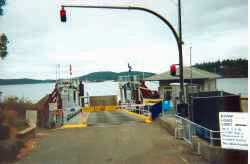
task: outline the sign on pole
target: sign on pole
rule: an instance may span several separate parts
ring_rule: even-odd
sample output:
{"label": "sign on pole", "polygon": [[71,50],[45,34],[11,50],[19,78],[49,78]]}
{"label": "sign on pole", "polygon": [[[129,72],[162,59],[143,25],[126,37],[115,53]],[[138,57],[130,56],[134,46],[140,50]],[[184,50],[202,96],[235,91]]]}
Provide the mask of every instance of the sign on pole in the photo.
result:
{"label": "sign on pole", "polygon": [[220,112],[219,115],[220,127],[221,143],[221,147],[225,149],[231,149],[244,150],[248,150],[248,113],[227,112],[226,112]]}

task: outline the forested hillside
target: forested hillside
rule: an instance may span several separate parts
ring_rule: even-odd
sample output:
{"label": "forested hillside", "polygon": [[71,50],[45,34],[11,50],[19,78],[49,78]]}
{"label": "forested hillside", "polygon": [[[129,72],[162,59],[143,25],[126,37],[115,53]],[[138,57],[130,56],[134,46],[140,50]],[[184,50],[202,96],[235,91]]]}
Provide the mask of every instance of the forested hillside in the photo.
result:
{"label": "forested hillside", "polygon": [[246,59],[227,59],[227,60],[212,62],[206,62],[198,64],[195,64],[194,66],[201,69],[207,70],[207,71],[219,74],[224,77],[248,77],[248,60]]}

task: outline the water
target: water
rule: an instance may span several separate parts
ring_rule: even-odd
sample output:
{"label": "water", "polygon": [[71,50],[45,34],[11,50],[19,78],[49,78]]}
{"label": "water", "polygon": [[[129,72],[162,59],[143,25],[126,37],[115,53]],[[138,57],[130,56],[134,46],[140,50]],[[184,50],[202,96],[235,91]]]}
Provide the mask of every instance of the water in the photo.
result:
{"label": "water", "polygon": [[55,84],[53,83],[44,83],[40,84],[31,84],[13,85],[0,85],[0,91],[4,92],[3,93],[4,98],[11,96],[15,96],[19,98],[23,98],[27,100],[29,100],[35,103],[36,102],[40,100],[41,98],[50,93],[53,91]]}
{"label": "water", "polygon": [[[0,85],[0,91],[2,91],[5,98],[11,96],[15,96],[19,98],[23,98],[27,100],[29,100],[35,103],[45,96],[53,91],[55,84],[56,83],[44,83],[40,84],[33,84],[13,85]],[[113,95],[118,95],[118,84],[119,83],[110,81],[105,81],[107,82],[85,83],[85,96],[87,92],[89,96],[94,96]]]}
{"label": "water", "polygon": [[217,89],[220,90],[225,91],[230,93],[239,94],[242,96],[244,96],[248,97],[248,78],[227,78],[225,79],[217,79]]}
{"label": "water", "polygon": [[[24,98],[30,100],[35,103],[35,102],[39,101],[42,97],[52,92],[54,88],[55,84],[53,83],[45,83],[41,84],[34,84],[12,85],[4,85],[0,86],[0,91],[2,91],[5,98],[6,97],[11,96],[15,96],[19,98]],[[248,94],[248,79],[246,78],[228,78],[226,79],[218,79],[217,82],[217,86],[218,90],[221,90],[236,94],[240,94],[243,96],[247,96]],[[118,87],[118,82],[106,81],[105,82],[91,83],[86,83],[85,86],[85,93],[88,92],[89,96],[93,96],[114,95],[118,95],[119,92]],[[147,82],[146,85],[150,88],[154,90],[158,90],[158,83],[152,82]]]}

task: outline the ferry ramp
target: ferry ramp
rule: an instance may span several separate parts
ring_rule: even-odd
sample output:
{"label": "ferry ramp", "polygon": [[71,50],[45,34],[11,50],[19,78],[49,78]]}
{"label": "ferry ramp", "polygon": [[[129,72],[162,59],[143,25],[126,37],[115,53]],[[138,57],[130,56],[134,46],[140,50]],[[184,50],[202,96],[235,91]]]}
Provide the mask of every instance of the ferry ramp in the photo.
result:
{"label": "ferry ramp", "polygon": [[114,125],[125,124],[138,123],[142,123],[144,122],[144,118],[140,117],[138,117],[139,115],[134,114],[120,108],[121,107],[117,105],[117,96],[112,95],[110,96],[90,96],[89,99],[89,104],[85,106],[82,110],[84,112],[90,113],[88,114],[88,118],[86,120],[86,124],[88,127],[95,126],[103,126]]}
{"label": "ferry ramp", "polygon": [[[190,151],[190,145],[175,139],[163,129],[155,122],[150,124],[145,123],[144,116],[137,114],[134,110],[127,111],[116,106],[112,107],[108,106],[95,106],[91,108],[84,108],[80,113],[76,115],[64,125],[64,129],[45,130],[38,132],[32,152],[28,155],[16,161],[16,164],[70,164],[68,163],[77,164],[121,164],[188,164],[207,164],[209,163]],[[40,138],[39,136],[44,136]]]}
{"label": "ferry ramp", "polygon": [[134,116],[133,116],[121,111],[113,111],[111,112],[107,111],[104,111],[100,112],[91,112],[87,120],[87,125],[88,127],[95,126],[116,125],[123,124],[140,123],[138,122],[142,123],[145,122],[141,119],[139,119]]}
{"label": "ferry ramp", "polygon": [[107,123],[107,121],[115,122],[114,117],[123,121],[129,121],[123,115],[110,113],[112,115],[113,121],[109,119],[109,116],[107,112],[102,112],[98,113],[90,113],[89,122],[93,121],[95,118],[101,122],[105,122],[105,126],[95,126],[84,128],[72,128],[61,130],[62,129],[48,130],[44,130],[41,132],[45,135],[37,135],[33,149],[31,153],[15,162],[17,164],[95,164],[171,164],[207,164],[210,163],[206,161],[199,156],[192,153],[189,145],[184,142],[177,140],[156,124],[147,124],[143,123],[127,124],[112,125]]}
{"label": "ferry ramp", "polygon": [[110,126],[115,125],[128,124],[145,123],[145,116],[119,109],[117,109],[117,107],[110,108],[112,107],[107,107],[105,111],[103,107],[101,111],[100,108],[96,108],[97,110],[92,109],[88,108],[83,108],[82,112],[81,112],[70,119],[69,121],[65,122],[62,128],[81,128],[97,126]]}

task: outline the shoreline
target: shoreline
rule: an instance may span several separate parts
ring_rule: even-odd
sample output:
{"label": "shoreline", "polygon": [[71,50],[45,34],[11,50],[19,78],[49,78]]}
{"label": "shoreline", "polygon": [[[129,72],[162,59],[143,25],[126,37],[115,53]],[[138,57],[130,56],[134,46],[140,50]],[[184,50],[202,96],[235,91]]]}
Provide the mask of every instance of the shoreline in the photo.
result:
{"label": "shoreline", "polygon": [[[0,86],[13,85],[20,85],[35,84],[42,84],[55,83],[55,81],[50,81],[52,82],[35,82],[31,83],[33,82],[29,83],[1,83]],[[244,78],[248,79],[248,77],[221,77],[216,79],[246,79]],[[89,81],[91,82],[95,82],[102,83],[100,82],[112,81],[110,80],[105,80],[101,81]],[[4,80],[8,80],[9,79],[5,79]],[[3,80],[3,79],[0,79],[1,80]]]}

